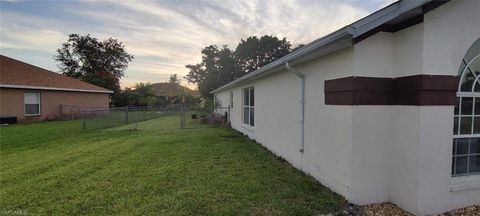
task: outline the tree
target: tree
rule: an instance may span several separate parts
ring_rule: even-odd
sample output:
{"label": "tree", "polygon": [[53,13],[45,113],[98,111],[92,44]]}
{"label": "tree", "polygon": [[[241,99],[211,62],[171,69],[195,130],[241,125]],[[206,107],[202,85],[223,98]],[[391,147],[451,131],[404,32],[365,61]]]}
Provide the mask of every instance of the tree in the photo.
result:
{"label": "tree", "polygon": [[246,40],[242,39],[238,45],[235,51],[235,57],[240,67],[240,71],[241,71],[243,76],[244,75],[259,68],[284,56],[288,54],[292,51],[291,44],[284,38],[281,40],[274,36],[265,35],[260,38],[255,37],[257,36],[248,37]]}
{"label": "tree", "polygon": [[113,105],[116,107],[133,106],[137,106],[139,98],[142,96],[137,92],[132,89],[127,87],[127,88],[124,89],[113,95],[112,102],[113,100]]}
{"label": "tree", "polygon": [[148,82],[145,83],[141,82],[136,84],[135,85],[134,90],[138,95],[138,100],[137,100],[135,105],[138,106],[148,106],[159,105],[160,101],[154,94],[152,86],[152,84]]}
{"label": "tree", "polygon": [[198,64],[192,65],[186,65],[187,68],[191,70],[189,72],[185,77],[190,83],[196,83],[200,92],[204,97],[209,97],[210,91],[221,86],[222,85],[227,83],[236,78],[236,62],[234,58],[233,52],[225,45],[220,50],[216,45],[211,45],[202,49],[202,62]]}
{"label": "tree", "polygon": [[118,93],[119,94],[114,95],[114,104],[116,107],[131,106],[150,106],[161,105],[166,102],[155,95],[151,83],[145,82],[145,83],[141,82],[136,84],[133,88],[126,88]]}
{"label": "tree", "polygon": [[184,66],[188,69],[189,69],[189,73],[184,77],[188,82],[193,83],[197,83],[195,84],[201,83],[205,81],[207,77],[207,72],[203,62],[193,65],[188,65]]}
{"label": "tree", "polygon": [[58,63],[57,65],[63,74],[72,77],[100,86],[118,93],[120,90],[119,80],[124,76],[124,72],[134,57],[126,52],[125,45],[116,39],[110,38],[100,42],[97,38],[92,37],[88,34],[84,36],[76,34],[71,34],[66,42],[62,44],[61,48],[57,49],[57,54],[53,57]]}
{"label": "tree", "polygon": [[138,92],[141,96],[145,97],[149,96],[153,96],[154,94],[152,86],[152,84],[148,82],[142,83],[144,82],[140,82],[140,83],[135,84],[134,89],[134,91]]}
{"label": "tree", "polygon": [[167,82],[172,83],[180,84],[180,79],[179,79],[177,74],[171,74],[169,78],[169,81]]}
{"label": "tree", "polygon": [[203,48],[201,52],[202,56],[202,62],[197,64],[191,64],[185,66],[190,72],[184,77],[191,83],[197,84],[199,90],[203,97],[211,97],[210,92],[215,89],[227,83],[253,71],[292,52],[292,45],[284,38],[280,40],[276,37],[266,35],[259,38],[255,36],[240,41],[235,51],[230,50],[226,45],[219,49],[216,45],[211,45]]}

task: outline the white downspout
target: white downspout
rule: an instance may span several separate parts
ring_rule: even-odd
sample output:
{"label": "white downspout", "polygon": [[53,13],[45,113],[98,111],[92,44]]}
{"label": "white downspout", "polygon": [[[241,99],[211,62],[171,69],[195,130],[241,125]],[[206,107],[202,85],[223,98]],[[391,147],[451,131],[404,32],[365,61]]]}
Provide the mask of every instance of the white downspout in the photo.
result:
{"label": "white downspout", "polygon": [[304,129],[305,109],[305,75],[299,71],[295,69],[290,66],[289,62],[286,62],[285,65],[287,70],[291,71],[301,79],[301,88],[300,111],[300,145],[299,152],[303,153],[304,149]]}

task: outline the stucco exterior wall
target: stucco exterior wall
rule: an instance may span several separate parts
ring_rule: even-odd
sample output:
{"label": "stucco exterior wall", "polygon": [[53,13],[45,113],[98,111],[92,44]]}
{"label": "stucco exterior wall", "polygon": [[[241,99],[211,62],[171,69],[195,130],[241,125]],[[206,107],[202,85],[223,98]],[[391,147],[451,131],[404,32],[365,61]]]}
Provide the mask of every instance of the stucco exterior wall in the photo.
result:
{"label": "stucco exterior wall", "polygon": [[[251,83],[217,94],[219,97],[229,99],[229,91],[234,92],[234,107],[231,120],[232,127],[254,139],[298,168],[309,174],[334,191],[344,196],[350,201],[357,204],[364,204],[390,201],[417,215],[435,214],[458,208],[480,203],[480,175],[464,177],[451,177],[453,126],[453,106],[429,106],[377,105],[373,106],[325,105],[324,98],[324,81],[349,76],[388,77],[392,78],[422,74],[447,75],[457,75],[460,63],[467,50],[480,35],[480,12],[480,2],[472,1],[451,1],[425,14],[424,22],[394,33],[380,32],[356,44],[352,47],[294,67],[305,74],[306,81],[305,128],[305,153],[298,152],[300,134],[299,119],[300,80],[292,74],[284,71],[255,81]],[[255,128],[242,126],[242,87],[255,86]]]}
{"label": "stucco exterior wall", "polygon": [[[389,200],[417,215],[440,213],[449,210],[480,203],[480,175],[451,178],[451,153],[453,134],[453,106],[353,106],[353,136],[352,153],[352,179],[350,200],[363,204]],[[384,77],[397,77],[422,74],[457,75],[461,60],[470,46],[480,37],[480,15],[478,11],[480,2],[468,1],[452,1],[425,15],[424,22],[395,33],[378,33],[354,46],[354,73],[359,76]]]}
{"label": "stucco exterior wall", "polygon": [[[299,78],[291,72],[283,71],[229,90],[216,94],[216,98],[221,101],[221,106],[228,106],[230,90],[234,96],[234,106],[231,110],[231,123],[232,127],[260,143],[277,155],[284,158],[295,167],[309,174],[336,192],[348,197],[350,173],[352,114],[352,107],[347,106],[337,107],[324,105],[323,80],[349,75],[352,70],[352,62],[344,59],[352,59],[352,49],[347,49],[295,67],[306,75],[305,136],[305,149],[304,153],[299,152],[300,144],[300,105],[301,83]],[[250,127],[242,123],[242,89],[251,86],[255,87],[255,127]],[[218,113],[222,115],[223,111],[218,109]]]}
{"label": "stucco exterior wall", "polygon": [[[418,118],[420,106],[396,106],[376,105],[374,106],[353,106],[353,114],[352,153],[352,171],[350,200],[358,204],[376,203],[390,200],[411,211],[417,207],[417,157],[416,150],[419,133],[419,122]],[[422,74],[423,23],[410,27],[394,33],[380,32],[354,45],[354,68],[352,72],[356,76],[379,77],[398,77]]]}
{"label": "stucco exterior wall", "polygon": [[[453,119],[453,107],[421,107],[418,158],[419,162],[418,173],[418,213],[422,214],[437,213],[447,210],[480,203],[480,175],[461,177],[451,177],[451,167]],[[457,75],[461,61],[469,47],[480,37],[480,12],[479,14],[480,2],[476,1],[450,1],[450,2],[425,15],[424,24],[423,65],[423,74],[436,74]]]}
{"label": "stucco exterior wall", "polygon": [[[56,91],[36,90],[24,89],[16,89],[0,88],[0,115],[5,116],[17,116],[18,121],[31,121],[54,120],[61,118],[60,105],[82,106],[87,107],[100,107],[109,108],[109,94],[101,93],[90,93],[78,92]],[[28,92],[36,92],[40,93],[40,115],[36,116],[25,116],[24,103],[24,93]]]}

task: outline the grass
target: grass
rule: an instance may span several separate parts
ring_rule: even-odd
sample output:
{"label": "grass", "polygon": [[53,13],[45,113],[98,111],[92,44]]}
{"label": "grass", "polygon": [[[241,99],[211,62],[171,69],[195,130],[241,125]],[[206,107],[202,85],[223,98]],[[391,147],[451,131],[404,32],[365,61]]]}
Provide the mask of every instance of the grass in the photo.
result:
{"label": "grass", "polygon": [[154,111],[156,110],[149,111],[141,110],[137,111],[133,110],[133,111],[126,112],[122,110],[116,111],[107,113],[98,112],[98,116],[86,116],[84,124],[84,129],[88,131],[97,130],[101,129],[114,127],[123,125],[123,128],[127,129],[135,129],[135,122],[140,122],[156,118],[163,117],[171,115],[177,115],[179,114],[174,112]]}
{"label": "grass", "polygon": [[342,210],[344,203],[343,198],[327,189],[310,177],[295,169],[260,146],[237,132],[227,129],[201,127],[194,122],[189,122],[191,129],[179,130],[178,116],[168,116],[138,123],[139,130],[121,130],[123,126],[105,130],[81,132],[81,123],[77,121],[51,122],[13,125],[0,128],[0,213],[20,212],[29,214],[108,215],[119,214],[136,215],[312,215]]}

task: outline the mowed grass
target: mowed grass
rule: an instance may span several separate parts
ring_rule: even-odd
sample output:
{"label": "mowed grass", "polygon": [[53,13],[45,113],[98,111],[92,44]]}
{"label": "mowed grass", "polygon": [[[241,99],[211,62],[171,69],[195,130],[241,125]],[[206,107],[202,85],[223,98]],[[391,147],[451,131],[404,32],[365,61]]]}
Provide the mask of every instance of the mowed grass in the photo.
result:
{"label": "mowed grass", "polygon": [[139,123],[138,130],[122,130],[120,128],[87,132],[81,132],[81,125],[80,121],[51,122],[2,126],[0,130],[0,212],[18,212],[38,215],[114,215],[118,214],[131,215],[312,215],[340,211],[344,205],[343,198],[327,189],[310,177],[295,169],[259,145],[233,130],[203,127],[191,121],[187,124],[191,129],[178,129],[178,116],[168,116]]}
{"label": "mowed grass", "polygon": [[171,115],[179,115],[174,112],[156,111],[154,110],[150,111],[142,110],[136,111],[134,110],[126,112],[123,110],[112,111],[114,112],[104,113],[98,113],[98,116],[86,116],[85,120],[84,120],[82,129],[89,131],[115,127],[120,126],[124,129],[135,129],[135,122],[140,122],[156,118],[163,117]]}

